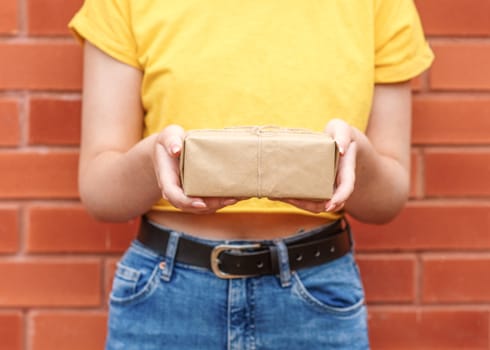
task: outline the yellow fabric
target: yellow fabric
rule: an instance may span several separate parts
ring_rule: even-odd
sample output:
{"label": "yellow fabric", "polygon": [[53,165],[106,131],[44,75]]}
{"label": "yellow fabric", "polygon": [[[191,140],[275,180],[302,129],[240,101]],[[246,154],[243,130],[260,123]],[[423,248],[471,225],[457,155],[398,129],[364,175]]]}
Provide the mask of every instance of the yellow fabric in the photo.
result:
{"label": "yellow fabric", "polygon": [[[114,58],[143,71],[142,101],[146,112],[144,137],[157,132],[170,123],[180,124],[186,129],[217,128],[241,125],[276,125],[286,127],[301,127],[321,131],[331,118],[340,117],[364,132],[368,122],[374,84],[408,80],[428,68],[434,57],[424,38],[418,15],[412,0],[369,0],[355,1],[281,0],[86,0],[83,6],[68,25],[80,39],[86,39]],[[285,204],[264,199],[251,199],[222,210],[237,212],[304,212]],[[177,210],[162,200],[154,207],[163,210]]]}

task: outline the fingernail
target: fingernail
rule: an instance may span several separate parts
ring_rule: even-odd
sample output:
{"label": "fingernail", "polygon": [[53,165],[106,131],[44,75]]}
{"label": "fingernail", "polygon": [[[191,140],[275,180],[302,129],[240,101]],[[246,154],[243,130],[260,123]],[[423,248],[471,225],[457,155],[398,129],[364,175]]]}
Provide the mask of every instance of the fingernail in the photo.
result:
{"label": "fingernail", "polygon": [[191,203],[191,206],[198,209],[205,208],[206,208],[206,204],[203,202],[199,201],[195,201]]}
{"label": "fingernail", "polygon": [[335,210],[336,204],[333,203],[329,205],[326,209],[327,212],[333,211],[334,208]]}
{"label": "fingernail", "polygon": [[236,199],[227,199],[222,202],[223,204],[223,205],[227,206],[232,205],[238,202],[237,201]]}
{"label": "fingernail", "polygon": [[343,155],[345,151],[344,149],[337,140],[334,140],[340,155]]}
{"label": "fingernail", "polygon": [[344,155],[345,152],[343,147],[338,144],[337,144],[339,152],[339,154]]}
{"label": "fingernail", "polygon": [[173,155],[174,153],[174,155],[179,153],[180,151],[180,147],[177,145],[171,145],[171,151]]}

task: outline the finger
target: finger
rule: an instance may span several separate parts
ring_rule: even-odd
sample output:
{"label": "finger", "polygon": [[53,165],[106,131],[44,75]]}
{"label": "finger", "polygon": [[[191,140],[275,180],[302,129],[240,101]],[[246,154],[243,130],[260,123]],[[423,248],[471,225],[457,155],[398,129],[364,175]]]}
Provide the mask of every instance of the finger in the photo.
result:
{"label": "finger", "polygon": [[340,202],[342,203],[337,203],[327,204],[326,207],[325,211],[330,212],[336,212],[340,211],[344,208],[345,204],[345,202]]}
{"label": "finger", "polygon": [[216,211],[221,206],[214,204],[212,208],[202,198],[190,197],[186,196],[182,188],[180,178],[180,169],[178,157],[181,153],[185,132],[182,127],[175,125],[170,125],[163,130],[158,136],[155,151],[157,179],[162,193],[162,197],[171,203],[175,207],[184,211],[198,214],[211,213]]}
{"label": "finger", "polygon": [[189,197],[185,195],[181,187],[178,162],[175,158],[171,158],[167,153],[162,159],[161,181],[163,186],[163,195],[171,204],[180,209],[185,211],[207,209],[207,206],[203,199],[199,198]]}
{"label": "finger", "polygon": [[208,198],[203,198],[203,199],[208,209],[218,210],[227,206],[229,206],[237,203],[238,199],[234,198],[222,197],[206,197]]}
{"label": "finger", "polygon": [[168,155],[165,149],[162,144],[158,143],[155,146],[154,169],[158,185],[164,199],[167,199],[163,192],[163,184],[161,179],[162,179],[164,175],[164,171],[163,170],[164,168],[162,163],[164,158],[168,157]]}
{"label": "finger", "polygon": [[162,181],[165,177],[165,170],[164,161],[168,156],[175,157],[179,155],[182,148],[183,139],[185,135],[183,128],[177,125],[170,125],[164,129],[161,133],[159,133],[156,139],[154,158],[154,167],[159,187],[163,192],[163,185]]}
{"label": "finger", "polygon": [[282,201],[290,204],[304,210],[314,213],[320,213],[324,211],[325,209],[326,202],[324,201],[315,201],[296,199],[282,199]]}
{"label": "finger", "polygon": [[[159,182],[161,183],[162,197],[167,200],[176,207],[183,210],[187,210],[191,208],[200,209],[206,208],[206,205],[202,199],[186,197],[181,187],[179,162],[177,158],[176,159],[169,148],[168,148],[170,144],[165,136],[173,136],[168,134],[164,135],[167,130],[162,133],[163,142],[156,145],[156,154],[158,165],[158,172]],[[181,139],[178,135],[176,139]]]}
{"label": "finger", "polygon": [[161,135],[162,139],[162,143],[169,155],[173,157],[180,155],[183,145],[183,141],[185,136],[185,132],[183,128],[178,125],[169,125],[162,131]]}
{"label": "finger", "polygon": [[230,205],[236,204],[239,200],[238,198],[222,197],[207,197],[203,198],[192,198],[192,200],[202,200],[206,205],[206,207],[198,208],[194,207],[189,209],[184,208],[184,210],[198,214],[208,214],[216,212],[218,210]]}
{"label": "finger", "polygon": [[350,125],[344,121],[340,119],[332,119],[326,126],[324,131],[335,141],[339,150],[340,155],[344,155],[349,147],[352,140],[352,131]]}
{"label": "finger", "polygon": [[340,210],[344,203],[350,196],[354,190],[356,174],[355,175],[356,165],[356,160],[357,146],[355,142],[352,142],[349,148],[339,163],[339,167],[337,175],[337,186],[331,199],[326,203],[326,211],[335,211]]}
{"label": "finger", "polygon": [[193,200],[186,196],[183,192],[180,181],[180,173],[178,157],[182,148],[183,138],[185,134],[184,130],[179,126],[175,125],[171,125],[167,127],[158,135],[155,147],[155,169],[159,186],[161,190],[162,197],[172,203],[175,207],[183,209],[192,208],[205,208],[206,206],[202,200]]}

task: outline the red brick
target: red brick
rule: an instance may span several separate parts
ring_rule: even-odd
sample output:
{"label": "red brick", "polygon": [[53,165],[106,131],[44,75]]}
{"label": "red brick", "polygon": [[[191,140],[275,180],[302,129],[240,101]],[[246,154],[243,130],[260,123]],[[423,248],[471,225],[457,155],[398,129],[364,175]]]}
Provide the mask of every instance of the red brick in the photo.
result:
{"label": "red brick", "polygon": [[30,259],[26,261],[10,260],[4,260],[0,261],[0,305],[11,307],[16,306],[25,307],[36,306],[40,307],[79,306],[99,306],[101,301],[101,269],[100,262],[94,259],[84,260],[70,258],[56,259]]}
{"label": "red brick", "polygon": [[107,318],[105,313],[101,312],[84,312],[80,311],[60,312],[52,312],[37,312],[32,315],[30,325],[30,329],[32,350],[46,350],[59,349],[82,350],[90,350],[103,349],[106,335],[106,326]]}
{"label": "red brick", "polygon": [[0,198],[78,198],[77,185],[77,176],[78,154],[70,151],[64,152],[49,152],[51,153],[31,152],[26,153],[13,151],[0,153]]}
{"label": "red brick", "polygon": [[68,35],[67,23],[81,6],[84,0],[28,0],[27,4],[28,14],[28,33],[32,35]]}
{"label": "red brick", "polygon": [[420,203],[408,205],[395,220],[388,224],[379,226],[363,224],[351,219],[353,228],[356,235],[356,247],[361,251],[400,250],[404,251],[417,250],[459,250],[463,249],[478,250],[490,248],[490,237],[489,233],[490,221],[490,204],[459,205]]}
{"label": "red brick", "polygon": [[0,77],[0,89],[21,89],[44,90],[79,90],[81,87],[82,73],[82,58],[80,45],[73,41],[60,42],[40,41],[34,42],[0,42]]}
{"label": "red brick", "polygon": [[479,42],[457,42],[435,43],[432,46],[437,57],[430,71],[430,83],[432,89],[445,90],[490,90],[490,59],[490,43],[487,41]]}
{"label": "red brick", "polygon": [[19,106],[17,101],[13,99],[0,99],[0,146],[14,146],[18,145],[20,138]]}
{"label": "red brick", "polygon": [[19,209],[16,207],[0,207],[0,253],[13,253],[17,251],[19,247],[19,238],[18,240],[19,232]]}
{"label": "red brick", "polygon": [[0,7],[0,34],[5,34],[12,35],[18,33],[18,0],[2,0],[2,3]]}
{"label": "red brick", "polygon": [[80,123],[81,105],[80,100],[41,98],[35,98],[30,101],[29,108],[30,112],[29,121],[29,144],[60,145],[78,145],[80,141]]}
{"label": "red brick", "polygon": [[427,95],[414,98],[413,111],[414,116],[413,123],[413,127],[412,142],[416,144],[490,144],[490,97],[483,98],[467,96],[446,96],[440,97]]}
{"label": "red brick", "polygon": [[415,298],[415,267],[416,263],[414,257],[401,255],[359,255],[357,259],[361,272],[362,279],[365,287],[367,301],[371,303],[376,302],[412,302]]}
{"label": "red brick", "polygon": [[424,75],[419,75],[411,80],[411,87],[412,91],[421,91],[423,88],[423,83],[422,76]]}
{"label": "red brick", "polygon": [[420,188],[421,184],[421,180],[419,172],[419,158],[420,158],[418,153],[416,150],[412,150],[411,157],[411,172],[410,193],[410,197],[413,198],[419,197],[421,191]]}
{"label": "red brick", "polygon": [[477,255],[467,256],[462,256],[448,254],[444,255],[431,255],[423,258],[423,301],[427,303],[454,302],[486,302],[490,301],[490,257]]}
{"label": "red brick", "polygon": [[396,349],[411,350],[460,349],[489,350],[489,329],[488,312],[483,310],[415,310],[409,309],[405,310],[390,308],[371,308],[369,317],[370,335],[373,350],[392,350]]}
{"label": "red brick", "polygon": [[425,154],[425,190],[427,196],[444,196],[467,197],[486,197],[490,196],[490,152],[486,151],[458,152],[460,151],[432,151]]}
{"label": "red brick", "polygon": [[421,16],[425,31],[428,35],[450,35],[454,36],[477,35],[487,36],[490,35],[490,2],[487,0],[472,0],[471,2],[462,0],[416,0],[416,4]]}
{"label": "red brick", "polygon": [[83,252],[122,252],[128,247],[131,241],[135,236],[139,220],[134,220],[128,223],[104,223],[94,220],[81,206],[67,207],[43,206],[41,207],[31,207],[28,212],[28,217],[29,223],[28,227],[27,250],[30,252]]}
{"label": "red brick", "polygon": [[106,260],[105,271],[105,294],[104,292],[105,299],[105,303],[107,306],[109,299],[110,293],[112,288],[112,284],[114,276],[117,266],[117,262],[119,261],[120,257],[116,258],[108,259]]}
{"label": "red brick", "polygon": [[[414,199],[396,220],[383,227],[353,223],[359,262],[367,295],[373,349],[431,349],[489,349],[489,327],[488,256],[490,249],[490,204],[488,200],[488,186],[480,176],[465,184],[442,159],[439,164],[429,162],[448,153],[480,154],[486,152],[490,139],[489,131],[490,100],[487,93],[467,94],[469,90],[490,91],[486,49],[476,48],[489,46],[488,38],[476,39],[467,36],[489,36],[488,0],[417,0],[427,33],[446,38],[431,38],[437,57],[433,69],[411,82],[415,93],[411,182],[410,195]],[[85,349],[102,349],[105,332],[105,309],[118,256],[134,235],[133,224],[104,224],[93,221],[78,203],[45,202],[52,199],[76,198],[76,150],[67,151],[44,147],[41,154],[31,148],[0,149],[0,200],[28,200],[0,206],[0,253],[18,255],[0,257],[1,280],[0,282],[0,350]],[[7,39],[0,42],[0,107],[0,146],[75,145],[79,143],[79,102],[70,92],[81,88],[81,57],[78,46],[65,39],[35,39],[36,35],[67,36],[66,23],[77,0],[5,0],[0,7],[0,37],[21,31],[32,38]],[[26,109],[11,89],[58,90],[58,94],[26,94]],[[4,14],[10,4],[22,4],[23,18]],[[59,254],[111,254],[105,257],[63,255],[60,259],[48,255]],[[455,176],[457,189],[438,183]],[[72,160],[54,161],[58,154],[71,154]],[[64,161],[72,171],[65,173],[58,171]],[[93,270],[78,267],[87,263]],[[75,279],[80,270],[83,281]],[[451,145],[451,150],[438,146]],[[58,46],[71,45],[69,50]],[[455,42],[449,36],[460,37]],[[44,203],[32,203],[41,198]],[[51,309],[36,310],[39,306]],[[73,59],[69,52],[77,52]]]}
{"label": "red brick", "polygon": [[23,330],[23,318],[21,312],[17,312],[0,312],[0,350],[22,350],[23,348],[22,340]]}

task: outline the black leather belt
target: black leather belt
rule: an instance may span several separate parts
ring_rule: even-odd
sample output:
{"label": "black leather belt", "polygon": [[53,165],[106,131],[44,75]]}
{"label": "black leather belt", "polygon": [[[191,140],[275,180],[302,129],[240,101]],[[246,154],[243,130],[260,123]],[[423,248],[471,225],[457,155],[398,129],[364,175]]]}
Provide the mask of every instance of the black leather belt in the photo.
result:
{"label": "black leather belt", "polygon": [[[178,262],[210,269],[220,278],[237,278],[279,273],[277,248],[273,241],[248,242],[237,244],[223,244],[212,246],[181,236],[178,245],[175,260]],[[346,254],[351,248],[351,242],[349,228],[347,222],[343,220],[339,220],[334,223],[305,232],[300,235],[291,237],[284,240],[288,251],[290,269],[294,270],[319,265],[336,259]],[[166,254],[167,244],[171,231],[154,225],[143,217],[137,239],[152,250],[162,255]]]}

